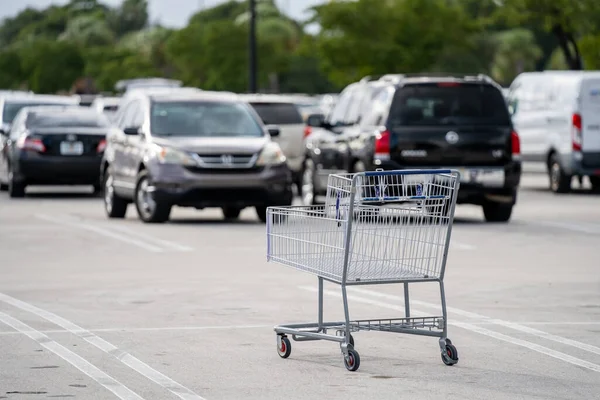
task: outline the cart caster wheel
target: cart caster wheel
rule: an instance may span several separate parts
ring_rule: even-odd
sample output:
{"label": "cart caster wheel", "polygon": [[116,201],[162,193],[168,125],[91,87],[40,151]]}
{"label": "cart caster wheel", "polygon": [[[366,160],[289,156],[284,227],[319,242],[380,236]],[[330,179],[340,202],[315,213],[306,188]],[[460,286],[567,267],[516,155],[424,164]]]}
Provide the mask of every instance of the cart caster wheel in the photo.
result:
{"label": "cart caster wheel", "polygon": [[282,337],[281,338],[281,344],[277,346],[277,351],[279,356],[284,359],[289,357],[292,349],[290,340],[286,337],[284,336]]}
{"label": "cart caster wheel", "polygon": [[349,343],[353,348],[355,344],[353,336],[350,334],[349,339]]}
{"label": "cart caster wheel", "polygon": [[347,370],[351,371],[355,371],[359,369],[360,363],[360,357],[357,351],[353,349],[348,349],[348,355],[344,357],[344,364]]}
{"label": "cart caster wheel", "polygon": [[459,360],[458,355],[458,353],[456,347],[448,340],[447,339],[446,349],[445,347],[445,352],[442,352],[441,355],[442,360],[446,365],[451,366],[457,364],[458,360]]}

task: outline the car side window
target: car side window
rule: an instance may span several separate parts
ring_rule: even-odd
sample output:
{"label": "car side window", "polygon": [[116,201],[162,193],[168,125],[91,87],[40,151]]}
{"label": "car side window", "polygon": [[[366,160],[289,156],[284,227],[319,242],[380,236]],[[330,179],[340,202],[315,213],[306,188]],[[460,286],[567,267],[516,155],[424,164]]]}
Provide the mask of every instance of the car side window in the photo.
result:
{"label": "car side window", "polygon": [[354,91],[354,87],[349,87],[342,92],[339,99],[331,113],[330,117],[328,122],[333,126],[345,123],[345,117],[349,103],[352,97]]}
{"label": "car side window", "polygon": [[17,115],[17,116],[13,121],[13,122],[10,129],[9,136],[11,140],[17,140],[23,130],[23,125],[25,121],[27,114],[27,113],[22,112]]}
{"label": "car side window", "polygon": [[394,87],[389,87],[375,89],[372,100],[366,107],[366,112],[361,121],[361,126],[365,127],[369,127],[382,125],[385,121],[385,118],[394,93]]}
{"label": "car side window", "polygon": [[344,119],[345,122],[349,124],[355,124],[360,122],[361,116],[364,110],[363,108],[366,99],[370,98],[370,90],[366,85],[361,87],[357,87],[356,89],[350,98],[346,113]]}
{"label": "car side window", "polygon": [[143,126],[144,120],[144,109],[142,105],[141,101],[136,101],[132,110],[132,115],[131,126],[139,128]]}
{"label": "car side window", "polygon": [[136,100],[137,101],[133,101],[128,105],[122,120],[121,121],[121,129],[130,128],[130,127],[134,127],[135,118],[138,107],[138,101]]}

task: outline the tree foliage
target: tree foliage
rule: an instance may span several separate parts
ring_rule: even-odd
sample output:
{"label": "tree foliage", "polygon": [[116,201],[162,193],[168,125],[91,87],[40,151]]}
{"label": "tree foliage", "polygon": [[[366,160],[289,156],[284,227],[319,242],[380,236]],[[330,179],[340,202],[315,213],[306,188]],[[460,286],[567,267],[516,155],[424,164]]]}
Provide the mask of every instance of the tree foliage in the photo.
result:
{"label": "tree foliage", "polygon": [[[399,72],[428,72],[488,73],[503,84],[508,84],[521,71],[547,68],[600,68],[600,0],[375,0],[329,1],[313,9],[313,18],[308,21],[297,21],[284,14],[273,0],[257,0],[257,24],[259,88],[264,91],[326,92],[336,90],[366,75]],[[27,88],[42,92],[68,90],[77,79],[92,78],[100,91],[112,90],[118,80],[139,77],[161,76],[183,80],[187,84],[211,90],[245,91],[247,87],[249,12],[247,0],[229,0],[190,16],[187,26],[174,30],[149,24],[148,0],[124,0],[116,6],[109,6],[101,0],[70,0],[67,4],[51,6],[43,10],[29,8],[0,24],[0,86],[6,88]],[[304,27],[315,22],[322,29],[316,34],[309,34]]]}

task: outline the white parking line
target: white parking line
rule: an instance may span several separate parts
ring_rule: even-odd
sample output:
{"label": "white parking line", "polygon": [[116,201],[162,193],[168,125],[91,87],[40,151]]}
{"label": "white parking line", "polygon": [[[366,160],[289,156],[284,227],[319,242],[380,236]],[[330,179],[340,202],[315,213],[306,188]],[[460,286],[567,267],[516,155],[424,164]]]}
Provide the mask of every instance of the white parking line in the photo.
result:
{"label": "white parking line", "polygon": [[69,363],[113,393],[119,398],[125,400],[143,400],[143,398],[121,383],[105,373],[89,362],[48,337],[44,334],[34,329],[20,321],[0,311],[0,321],[32,339],[40,345]]}
{"label": "white parking line", "polygon": [[468,244],[459,242],[451,239],[450,245],[460,250],[475,250],[476,248],[475,246]]}
{"label": "white parking line", "polygon": [[169,241],[162,239],[157,238],[143,233],[137,232],[116,224],[113,225],[115,226],[111,226],[111,229],[127,234],[129,236],[136,236],[146,241],[153,242],[158,245],[170,250],[186,252],[193,251],[194,249],[190,247],[174,242]]}
{"label": "white parking line", "polygon": [[4,302],[22,310],[32,313],[63,328],[76,335],[103,351],[111,355],[132,369],[181,398],[185,400],[204,400],[203,398],[192,391],[146,364],[132,355],[120,349],[89,331],[65,319],[50,312],[4,294],[0,293],[0,301]]}
{"label": "white parking line", "polygon": [[[595,346],[584,343],[574,340],[555,335],[516,323],[492,318],[452,307],[447,307],[447,311],[459,315],[492,323],[492,324],[502,326],[559,343],[570,346],[599,355],[600,355],[600,348]],[[356,288],[352,288],[353,291],[375,297],[383,298],[394,301],[399,301],[403,302],[403,298],[399,296],[390,295],[365,289]],[[416,300],[409,301],[422,307],[432,308],[438,310],[442,309],[439,305]]]}
{"label": "white parking line", "polygon": [[83,223],[68,221],[63,218],[57,218],[41,214],[37,214],[36,217],[43,220],[61,225],[90,231],[109,238],[117,240],[124,243],[128,243],[139,247],[145,250],[153,252],[162,252],[163,248],[147,243],[146,241],[140,240],[106,230],[102,228],[96,227],[88,223]]}
{"label": "white parking line", "polygon": [[574,223],[563,222],[549,221],[538,221],[537,224],[549,227],[552,227],[564,229],[580,233],[600,235],[600,224],[586,223],[582,222]]}
{"label": "white parking line", "polygon": [[[236,325],[232,326],[194,326],[172,327],[157,327],[135,328],[109,328],[87,329],[91,332],[106,332],[110,333],[127,332],[146,332],[177,331],[191,331],[214,330],[229,330],[252,329],[257,329],[272,328],[272,325]],[[41,330],[40,332],[47,334],[62,333],[71,333],[71,331],[64,329],[56,329],[52,330]],[[7,331],[0,331],[0,336],[11,335],[16,335],[20,334],[19,332]]]}
{"label": "white parking line", "polygon": [[[549,356],[596,372],[600,372],[600,365],[595,364],[549,348],[534,343],[519,339],[468,323],[449,321],[447,325],[455,326],[490,337],[516,345],[530,349]],[[358,296],[350,294],[348,296],[349,300],[377,306],[383,308],[393,309],[402,312],[404,311],[404,307]],[[324,294],[334,297],[341,298],[341,291],[324,290]],[[422,311],[417,310],[411,307],[411,314],[424,316],[429,314]],[[301,286],[298,288],[313,292],[317,292],[317,288],[312,287]],[[363,292],[372,292],[367,290]],[[412,304],[416,302],[411,300]]]}

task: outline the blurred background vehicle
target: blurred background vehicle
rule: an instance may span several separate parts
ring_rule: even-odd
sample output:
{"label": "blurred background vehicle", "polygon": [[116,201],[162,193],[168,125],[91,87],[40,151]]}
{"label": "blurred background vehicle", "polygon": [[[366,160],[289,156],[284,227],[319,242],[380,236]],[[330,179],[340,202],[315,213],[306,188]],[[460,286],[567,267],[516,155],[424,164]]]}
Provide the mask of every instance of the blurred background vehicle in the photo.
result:
{"label": "blurred background vehicle", "polygon": [[124,93],[134,89],[157,88],[179,88],[183,86],[182,82],[178,80],[169,79],[161,78],[153,77],[155,78],[143,78],[122,80],[118,81],[115,85],[115,89],[117,92]]}
{"label": "blurred background vehicle", "polygon": [[482,205],[486,220],[492,222],[505,222],[509,220],[516,200],[521,171],[519,137],[513,129],[508,109],[499,85],[485,75],[389,74],[377,79],[366,78],[345,88],[329,117],[324,119],[319,115],[309,117],[309,124],[314,129],[307,138],[302,189],[302,197],[305,204],[315,204],[317,195],[324,195],[327,189],[327,175],[332,172],[348,171],[353,172],[415,168],[453,168],[461,170],[461,183],[457,203]]}
{"label": "blurred background vehicle", "polygon": [[222,208],[225,219],[236,219],[245,207],[254,207],[261,221],[266,221],[266,208],[273,205],[288,205],[292,203],[292,174],[286,163],[286,158],[278,144],[271,140],[270,136],[277,137],[281,130],[276,126],[263,124],[250,105],[233,93],[201,92],[195,93],[175,90],[171,93],[139,93],[127,97],[116,116],[116,126],[110,131],[108,145],[103,161],[104,203],[108,218],[124,218],[129,203],[134,203],[140,219],[145,222],[164,222],[168,220],[173,206],[192,207],[199,209],[210,207]]}
{"label": "blurred background vehicle", "polygon": [[114,116],[118,109],[121,102],[121,97],[110,97],[100,96],[95,98],[91,105],[91,108],[95,109],[97,112],[102,113],[107,116],[108,119],[112,121]]}
{"label": "blurred background vehicle", "polygon": [[548,175],[550,189],[556,193],[565,193],[571,190],[572,178],[577,177],[581,183],[584,177],[588,177],[593,190],[600,192],[600,71],[545,71],[521,73],[511,84],[508,102],[514,124],[521,138],[521,150],[524,162],[542,164]]}
{"label": "blurred background vehicle", "polygon": [[298,106],[298,98],[290,96],[259,94],[243,94],[239,97],[249,103],[261,118],[264,124],[268,125],[273,124],[278,126],[282,132],[274,139],[281,147],[287,159],[287,164],[292,172],[294,181],[300,191],[300,181],[302,166],[304,155],[304,131],[305,125]]}
{"label": "blurred background vehicle", "polygon": [[92,185],[97,194],[100,190],[100,163],[106,143],[106,134],[110,125],[106,117],[90,108],[65,106],[30,106],[20,109],[9,132],[3,136],[0,154],[0,189],[8,191],[11,198],[24,197],[27,185]]}
{"label": "blurred background vehicle", "polygon": [[21,93],[17,94],[13,94],[0,96],[0,115],[2,123],[0,130],[6,133],[9,131],[13,120],[21,109],[28,106],[45,105],[66,105],[79,106],[78,98],[68,97],[70,96],[43,95],[26,93],[24,94]]}

